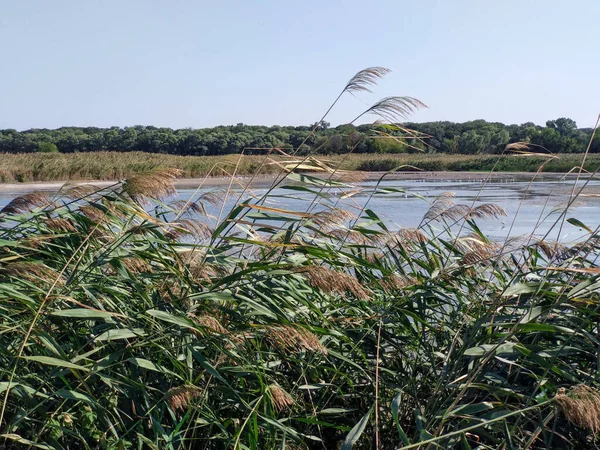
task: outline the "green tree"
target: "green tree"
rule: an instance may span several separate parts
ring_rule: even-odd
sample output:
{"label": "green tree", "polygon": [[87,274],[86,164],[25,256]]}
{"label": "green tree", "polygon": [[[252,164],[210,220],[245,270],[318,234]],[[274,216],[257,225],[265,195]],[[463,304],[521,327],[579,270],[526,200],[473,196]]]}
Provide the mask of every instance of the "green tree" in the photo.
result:
{"label": "green tree", "polygon": [[546,123],[546,127],[554,129],[563,136],[570,136],[577,128],[576,122],[571,119],[567,118],[559,118],[559,119],[548,121]]}
{"label": "green tree", "polygon": [[457,152],[463,154],[475,154],[482,153],[486,148],[490,142],[489,137],[484,136],[479,134],[475,131],[471,130],[460,135],[457,140]]}
{"label": "green tree", "polygon": [[41,153],[55,153],[59,152],[57,147],[54,143],[50,142],[40,142],[38,145],[38,151]]}

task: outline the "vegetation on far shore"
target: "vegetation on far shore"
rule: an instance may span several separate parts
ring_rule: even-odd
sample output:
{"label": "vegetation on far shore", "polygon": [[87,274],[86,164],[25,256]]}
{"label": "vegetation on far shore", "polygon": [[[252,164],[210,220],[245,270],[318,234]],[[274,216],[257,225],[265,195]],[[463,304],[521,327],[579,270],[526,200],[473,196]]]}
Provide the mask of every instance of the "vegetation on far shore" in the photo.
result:
{"label": "vegetation on far shore", "polygon": [[[445,122],[413,123],[403,123],[400,127],[387,125],[360,125],[346,124],[334,127],[323,121],[311,126],[255,126],[242,124],[202,129],[177,129],[149,126],[136,126],[123,128],[65,127],[56,130],[34,129],[19,132],[15,130],[0,130],[0,153],[34,153],[40,151],[59,151],[64,153],[108,151],[141,151],[151,153],[205,156],[214,156],[239,153],[243,148],[250,154],[257,148],[281,148],[289,151],[293,149],[302,154],[343,154],[351,151],[355,153],[404,153],[417,152],[455,154],[501,154],[508,143],[526,142],[553,153],[581,153],[585,151],[593,130],[589,128],[578,128],[572,119],[560,118],[555,120],[550,120],[543,126],[527,123],[519,125],[508,125],[477,120],[463,123]],[[600,152],[600,136],[593,141],[590,149],[591,153]],[[390,136],[401,139],[384,139]]]}
{"label": "vegetation on far shore", "polygon": [[[287,160],[281,155],[232,155],[209,157],[162,155],[137,152],[122,153],[110,152],[98,152],[93,154],[83,153],[66,154],[54,153],[32,154],[1,154],[0,183],[48,181],[108,180],[119,180],[151,170],[163,168],[175,168],[181,170],[179,177],[192,178],[211,176],[229,176],[234,173],[238,175],[271,174],[279,173],[281,169],[277,164]],[[353,154],[343,155],[316,156],[333,167],[349,171],[387,171],[399,168],[406,171],[419,169],[425,171],[482,171],[513,172],[536,172],[544,161],[548,161],[541,170],[547,172],[568,172],[579,166],[582,158],[580,154],[561,154],[549,160],[547,155],[450,155],[406,154],[386,155]],[[600,155],[589,155],[584,168],[593,173],[600,165]]]}

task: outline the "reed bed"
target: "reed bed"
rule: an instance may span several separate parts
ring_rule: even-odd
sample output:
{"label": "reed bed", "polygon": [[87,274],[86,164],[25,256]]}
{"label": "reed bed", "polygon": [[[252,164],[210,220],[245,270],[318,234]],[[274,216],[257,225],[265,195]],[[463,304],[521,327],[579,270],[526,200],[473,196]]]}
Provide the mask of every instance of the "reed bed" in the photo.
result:
{"label": "reed bed", "polygon": [[[273,175],[280,172],[280,168],[274,162],[285,162],[285,158],[271,150],[264,150],[264,155],[193,156],[164,155],[139,152],[108,152],[61,154],[1,154],[0,183],[27,182],[101,180],[120,180],[160,168],[179,168],[182,178],[201,178],[207,176],[229,177],[234,171],[239,175]],[[493,169],[497,172],[536,172],[547,157],[543,155],[535,155],[525,158],[514,155],[458,155],[436,154],[352,154],[348,155],[318,155],[314,157],[340,169],[356,171],[377,171],[384,172],[401,167],[405,170],[442,171],[474,171],[485,172]],[[544,166],[544,171],[566,173],[580,164],[582,154],[561,154]],[[600,166],[600,155],[590,155],[584,169],[593,172]],[[266,154],[271,161],[265,163]]]}
{"label": "reed bed", "polygon": [[[67,184],[57,196],[40,193],[15,199],[0,212],[0,439],[4,447],[54,449],[403,449],[420,448],[497,449],[594,448],[600,427],[599,332],[599,230],[570,216],[567,208],[554,222],[558,228],[567,220],[589,231],[586,239],[569,247],[529,235],[492,243],[480,231],[476,222],[504,217],[504,211],[494,204],[456,204],[450,193],[435,200],[418,228],[391,231],[369,206],[369,198],[398,191],[374,183],[362,204],[352,203],[352,193],[361,188],[329,162],[290,155],[275,163],[280,172],[269,191],[257,197],[248,187],[228,212],[218,206],[231,193],[199,191],[186,202],[170,200],[178,169],[154,169],[103,189]],[[276,186],[307,206],[291,211],[277,204]],[[322,194],[330,185],[349,192],[346,200]],[[299,171],[320,171],[319,178]]]}

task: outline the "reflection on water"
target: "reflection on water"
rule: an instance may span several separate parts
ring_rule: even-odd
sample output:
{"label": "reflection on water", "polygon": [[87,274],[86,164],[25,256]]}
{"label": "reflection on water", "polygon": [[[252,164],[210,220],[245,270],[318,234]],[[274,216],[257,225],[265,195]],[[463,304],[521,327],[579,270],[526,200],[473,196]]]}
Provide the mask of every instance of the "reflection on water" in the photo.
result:
{"label": "reflection on water", "polygon": [[[391,229],[418,226],[429,207],[431,201],[444,192],[453,192],[455,203],[469,204],[494,203],[504,208],[509,215],[499,220],[479,220],[478,225],[490,239],[502,240],[509,236],[530,234],[533,230],[536,236],[542,237],[550,230],[549,237],[565,243],[572,242],[584,236],[585,232],[577,227],[565,222],[562,228],[554,225],[569,200],[574,189],[578,193],[585,181],[580,181],[576,187],[574,180],[560,181],[542,181],[530,183],[526,181],[501,182],[497,181],[473,181],[395,180],[382,182],[379,187],[400,189],[404,192],[391,192],[370,197],[370,190],[375,186],[375,182],[367,182],[358,184],[365,191],[357,192],[349,188],[332,188],[325,191],[326,197],[322,202],[358,212],[368,202],[367,207],[377,213]],[[566,217],[574,217],[594,230],[600,223],[600,181],[593,180],[587,184],[582,194],[571,207]],[[276,189],[266,205],[300,211],[306,211],[316,196],[312,194],[282,189]],[[0,208],[7,204],[12,198],[30,192],[37,188],[25,185],[12,192],[0,191]],[[241,189],[235,189],[228,197],[224,212],[240,200]],[[195,193],[195,189],[179,189],[178,198],[187,200]],[[265,187],[245,192],[243,200],[250,195],[260,196],[266,192]],[[215,218],[219,216],[220,208],[209,208],[208,212]],[[318,205],[313,211],[321,209]]]}

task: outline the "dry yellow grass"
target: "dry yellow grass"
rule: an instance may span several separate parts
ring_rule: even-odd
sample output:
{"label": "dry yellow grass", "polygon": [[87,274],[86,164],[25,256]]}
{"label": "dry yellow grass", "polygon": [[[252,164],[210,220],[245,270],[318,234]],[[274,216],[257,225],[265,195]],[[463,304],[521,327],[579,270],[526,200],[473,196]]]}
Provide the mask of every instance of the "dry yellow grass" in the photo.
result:
{"label": "dry yellow grass", "polygon": [[[186,156],[155,154],[139,152],[96,152],[92,153],[54,154],[1,154],[2,164],[0,179],[1,183],[46,181],[121,180],[157,169],[176,169],[180,171],[179,177],[188,178],[211,176],[229,176],[233,173],[240,175],[281,173],[281,166],[272,162],[285,162],[285,157],[277,155],[260,155]],[[511,171],[535,172],[546,158],[542,156],[524,158],[514,155],[457,155],[416,153],[418,154],[377,154],[321,155],[315,158],[334,168],[350,171],[369,171],[410,170],[420,169],[426,171]],[[581,154],[561,154],[543,167],[545,172],[567,172],[581,164]],[[588,155],[585,169],[594,171],[600,164],[600,155]]]}

